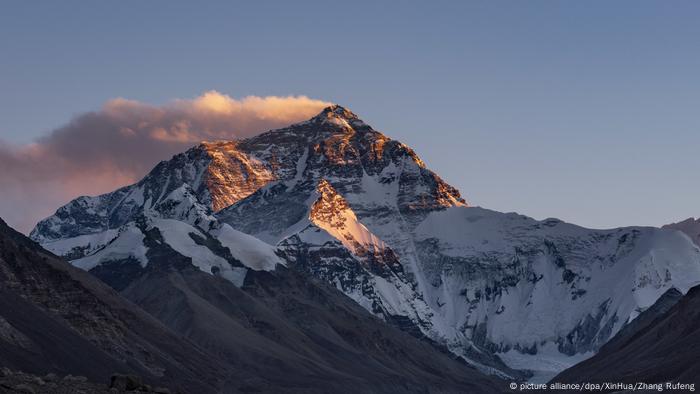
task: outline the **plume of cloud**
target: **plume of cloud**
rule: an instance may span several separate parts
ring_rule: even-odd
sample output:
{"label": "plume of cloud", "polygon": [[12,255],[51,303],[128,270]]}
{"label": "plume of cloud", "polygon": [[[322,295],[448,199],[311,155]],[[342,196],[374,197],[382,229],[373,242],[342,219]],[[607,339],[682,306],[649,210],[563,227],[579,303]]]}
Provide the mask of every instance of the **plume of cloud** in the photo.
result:
{"label": "plume of cloud", "polygon": [[215,91],[209,91],[193,99],[179,99],[162,106],[157,106],[120,98],[108,101],[101,110],[83,114],[31,144],[19,147],[0,142],[0,215],[11,225],[26,233],[41,219],[50,215],[58,207],[76,196],[101,194],[137,181],[158,162],[186,149],[201,141],[249,137],[268,130],[282,127],[314,116],[331,103],[300,96],[278,97],[274,96],[262,97],[250,96],[238,100]]}

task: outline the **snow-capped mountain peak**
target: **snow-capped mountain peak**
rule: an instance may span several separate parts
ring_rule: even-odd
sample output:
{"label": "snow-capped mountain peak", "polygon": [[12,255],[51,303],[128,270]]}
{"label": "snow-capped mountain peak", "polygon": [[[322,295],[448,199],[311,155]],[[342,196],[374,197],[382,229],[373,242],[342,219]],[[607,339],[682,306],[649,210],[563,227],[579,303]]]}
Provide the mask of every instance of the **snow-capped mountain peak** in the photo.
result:
{"label": "snow-capped mountain peak", "polygon": [[330,123],[338,125],[343,125],[347,127],[358,126],[356,127],[366,126],[366,124],[355,114],[351,111],[339,105],[332,105],[322,110],[319,114],[309,120],[309,122],[316,123]]}
{"label": "snow-capped mountain peak", "polygon": [[271,270],[282,264],[327,281],[374,314],[418,336],[425,336],[487,372],[523,377],[499,359],[498,354],[515,369],[528,368],[534,361],[549,357],[558,368],[595,352],[602,344],[672,286],[683,292],[700,280],[700,249],[679,231],[644,228],[591,230],[554,220],[539,221],[523,216],[469,207],[459,191],[430,170],[411,148],[373,129],[348,110],[335,104],[307,121],[242,140],[203,143],[156,166],[141,182],[101,196],[77,198],[37,225],[31,236],[45,247],[89,269],[115,276],[124,269],[148,269],[159,256],[180,256],[177,260],[241,285],[248,270]]}

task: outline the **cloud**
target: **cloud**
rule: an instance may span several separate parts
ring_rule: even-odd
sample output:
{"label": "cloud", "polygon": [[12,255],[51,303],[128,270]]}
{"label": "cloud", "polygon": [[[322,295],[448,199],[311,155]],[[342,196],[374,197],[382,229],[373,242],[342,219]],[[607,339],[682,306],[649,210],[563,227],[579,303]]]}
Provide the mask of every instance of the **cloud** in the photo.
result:
{"label": "cloud", "polygon": [[251,96],[238,100],[215,91],[209,91],[193,99],[177,99],[161,107],[121,98],[110,100],[98,111],[83,114],[31,144],[19,147],[0,142],[0,216],[20,231],[27,232],[41,219],[50,215],[61,205],[78,196],[100,194],[137,181],[158,162],[186,149],[200,141],[249,137],[268,130],[282,127],[314,116],[330,103],[301,96],[278,97],[274,96],[263,97]]}

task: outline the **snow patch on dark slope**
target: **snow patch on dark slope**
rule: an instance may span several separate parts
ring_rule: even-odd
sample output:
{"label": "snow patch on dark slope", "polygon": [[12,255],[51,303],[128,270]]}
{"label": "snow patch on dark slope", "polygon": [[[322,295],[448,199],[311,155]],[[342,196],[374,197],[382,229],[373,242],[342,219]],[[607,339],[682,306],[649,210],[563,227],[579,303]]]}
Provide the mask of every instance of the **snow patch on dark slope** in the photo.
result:
{"label": "snow patch on dark slope", "polygon": [[[246,272],[270,270],[286,264],[330,283],[378,317],[427,338],[487,372],[514,377],[524,376],[503,365],[498,356],[515,369],[534,369],[538,377],[549,376],[596,352],[607,340],[672,287],[684,293],[700,281],[700,249],[676,230],[636,227],[594,231],[552,219],[542,221],[468,206],[457,190],[427,168],[411,148],[376,131],[345,108],[334,105],[308,121],[239,141],[205,143],[160,164],[139,183],[102,196],[76,199],[37,225],[31,237],[75,262],[88,258],[90,270],[116,259],[125,260],[121,244],[135,243],[127,259],[147,266],[133,222],[143,223],[139,231],[158,228],[166,241],[204,271],[228,272],[237,268],[183,239],[184,232],[215,238],[245,266]],[[240,285],[241,275],[228,274],[232,282]],[[131,242],[120,242],[120,235],[133,237]],[[245,256],[236,253],[247,247]]]}

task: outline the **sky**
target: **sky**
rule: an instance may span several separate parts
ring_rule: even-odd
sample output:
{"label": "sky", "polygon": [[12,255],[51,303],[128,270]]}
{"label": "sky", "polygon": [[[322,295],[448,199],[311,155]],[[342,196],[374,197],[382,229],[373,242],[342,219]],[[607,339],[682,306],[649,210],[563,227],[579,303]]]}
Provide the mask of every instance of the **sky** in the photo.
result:
{"label": "sky", "polygon": [[[99,156],[115,145],[97,129],[106,121],[115,133],[142,132],[119,124],[123,116],[157,116],[176,126],[189,115],[208,128],[205,133],[146,130],[148,138],[138,143],[154,163],[200,137],[219,136],[222,126],[236,127],[235,136],[244,136],[303,117],[330,101],[349,108],[376,129],[413,147],[430,168],[460,190],[469,203],[501,211],[514,211],[540,219],[554,217],[596,229],[628,225],[660,225],[700,214],[700,184],[697,180],[700,140],[700,2],[691,1],[456,1],[452,2],[328,1],[193,2],[159,1],[82,2],[9,1],[0,4],[0,166],[0,215],[24,231],[74,196],[107,191],[134,180],[145,168],[131,166],[123,157],[105,163]],[[93,156],[86,168],[75,168],[76,156]],[[215,125],[201,116],[225,112]],[[287,103],[293,109],[271,119],[270,111],[281,111]],[[81,138],[65,139],[73,128],[81,129]]]}

